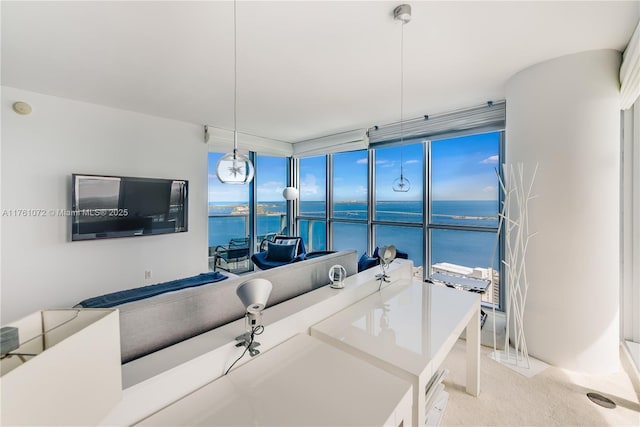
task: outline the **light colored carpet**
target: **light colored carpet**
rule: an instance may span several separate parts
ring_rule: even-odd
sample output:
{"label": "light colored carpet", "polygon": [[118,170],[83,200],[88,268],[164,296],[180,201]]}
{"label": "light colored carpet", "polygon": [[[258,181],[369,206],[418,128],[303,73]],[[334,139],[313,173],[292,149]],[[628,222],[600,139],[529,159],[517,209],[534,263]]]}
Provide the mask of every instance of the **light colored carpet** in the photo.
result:
{"label": "light colored carpet", "polygon": [[[446,390],[451,394],[442,423],[443,426],[463,425],[472,426],[640,426],[640,401],[627,374],[623,371],[612,375],[602,376],[584,375],[557,368],[551,367],[534,377],[529,379],[498,363],[488,357],[493,348],[481,347],[481,392],[478,398],[467,395],[464,389],[466,370],[465,343],[459,340],[443,365],[451,370],[445,381]],[[593,403],[586,397],[586,393],[594,391],[603,394],[616,402],[618,408],[612,409],[602,408]]]}

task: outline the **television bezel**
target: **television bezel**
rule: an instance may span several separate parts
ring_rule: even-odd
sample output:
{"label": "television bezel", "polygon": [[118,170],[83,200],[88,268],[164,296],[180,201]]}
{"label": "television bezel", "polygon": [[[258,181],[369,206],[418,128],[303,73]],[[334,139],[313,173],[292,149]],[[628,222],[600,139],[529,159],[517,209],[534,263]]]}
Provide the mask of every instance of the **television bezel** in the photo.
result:
{"label": "television bezel", "polygon": [[[71,197],[70,234],[70,241],[74,242],[120,238],[149,236],[153,236],[183,233],[189,231],[189,180],[183,179],[160,178],[150,177],[130,176],[72,173],[71,178]],[[164,182],[169,182],[180,181],[185,183],[184,210],[184,226],[182,230],[178,231],[171,231],[152,233],[143,233],[123,232],[123,234],[114,234],[115,232],[109,232],[102,236],[97,233],[90,233],[82,234],[74,232],[74,226],[76,223],[74,214],[77,210],[76,201],[76,182],[79,177],[85,177],[125,179],[131,179],[147,181]]]}

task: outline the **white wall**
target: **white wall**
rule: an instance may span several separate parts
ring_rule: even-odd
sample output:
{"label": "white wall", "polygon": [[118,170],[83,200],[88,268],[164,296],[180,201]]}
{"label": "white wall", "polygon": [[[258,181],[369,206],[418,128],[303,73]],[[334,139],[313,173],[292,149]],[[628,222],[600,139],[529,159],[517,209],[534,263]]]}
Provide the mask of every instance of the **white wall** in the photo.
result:
{"label": "white wall", "polygon": [[[184,233],[77,242],[70,242],[70,219],[66,217],[2,217],[2,258],[1,319],[2,325],[42,308],[69,307],[86,298],[117,290],[170,280],[207,271],[207,148],[203,141],[201,126],[4,87],[2,98],[2,209],[6,212],[11,209],[71,209],[71,173],[77,173],[189,179],[189,231]],[[26,101],[34,108],[31,115],[21,116],[13,112],[11,106],[17,100]],[[152,279],[144,280],[144,270],[152,270]]]}
{"label": "white wall", "polygon": [[538,161],[539,169],[534,189],[539,198],[530,203],[531,230],[540,233],[531,239],[527,260],[527,268],[530,284],[528,301],[525,310],[525,334],[530,354],[551,364],[578,371],[597,373],[615,372],[618,368],[620,240],[619,236],[620,192],[620,116],[618,71],[620,63],[620,54],[612,49],[571,55],[535,65],[517,74],[508,81],[506,90],[507,108],[507,163],[523,162],[530,172]]}

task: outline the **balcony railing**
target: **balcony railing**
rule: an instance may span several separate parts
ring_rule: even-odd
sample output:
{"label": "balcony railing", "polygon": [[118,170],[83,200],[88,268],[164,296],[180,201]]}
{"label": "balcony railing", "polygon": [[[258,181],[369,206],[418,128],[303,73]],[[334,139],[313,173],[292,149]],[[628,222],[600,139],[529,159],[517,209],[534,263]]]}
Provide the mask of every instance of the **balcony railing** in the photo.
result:
{"label": "balcony railing", "polygon": [[[219,245],[227,245],[232,238],[244,238],[249,237],[250,231],[249,217],[248,213],[216,215],[209,215],[208,219],[209,227],[208,242],[209,240],[209,247],[215,247]],[[265,236],[272,233],[282,233],[287,224],[286,214],[257,214],[258,233],[255,244],[259,245]],[[259,250],[258,245],[255,250]]]}

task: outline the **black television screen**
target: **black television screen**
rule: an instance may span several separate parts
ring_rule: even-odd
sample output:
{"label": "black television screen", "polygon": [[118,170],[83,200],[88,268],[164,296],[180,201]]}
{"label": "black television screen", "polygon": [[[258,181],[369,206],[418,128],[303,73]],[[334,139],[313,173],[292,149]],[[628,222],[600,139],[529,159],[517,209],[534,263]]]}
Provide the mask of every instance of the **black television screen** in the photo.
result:
{"label": "black television screen", "polygon": [[188,205],[188,181],[184,180],[86,175],[72,174],[72,241],[173,233],[187,231]]}

